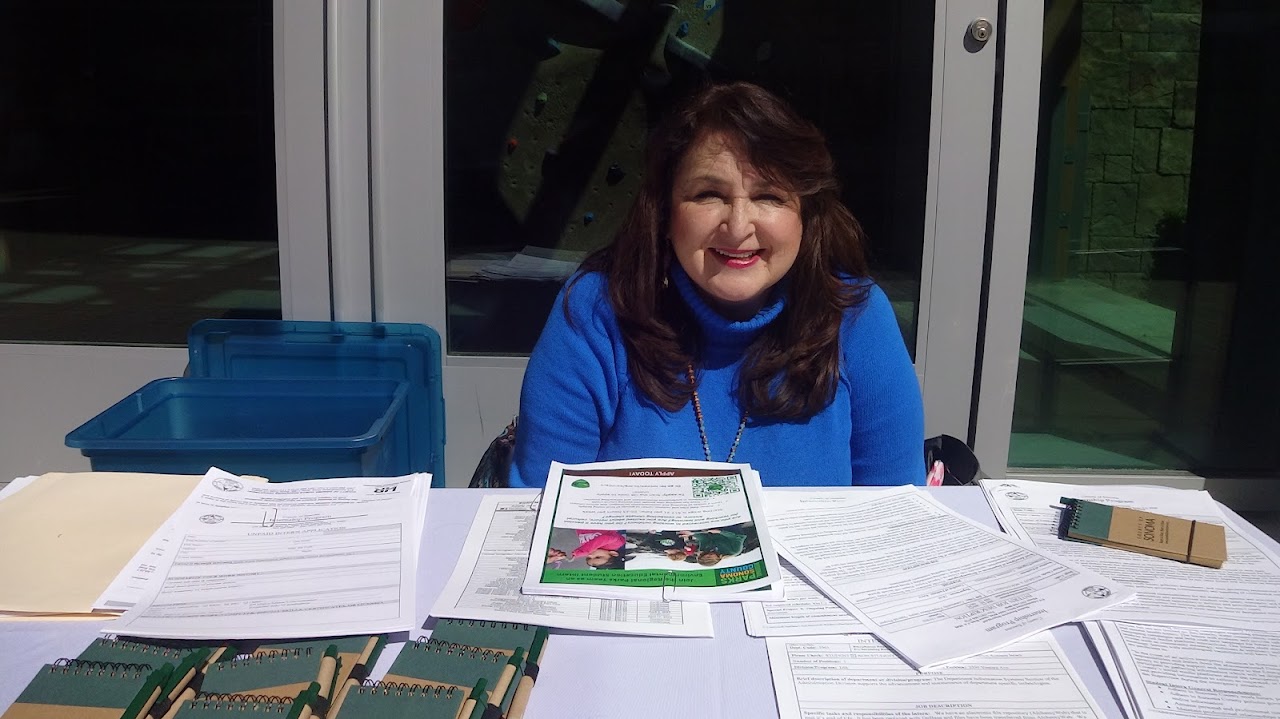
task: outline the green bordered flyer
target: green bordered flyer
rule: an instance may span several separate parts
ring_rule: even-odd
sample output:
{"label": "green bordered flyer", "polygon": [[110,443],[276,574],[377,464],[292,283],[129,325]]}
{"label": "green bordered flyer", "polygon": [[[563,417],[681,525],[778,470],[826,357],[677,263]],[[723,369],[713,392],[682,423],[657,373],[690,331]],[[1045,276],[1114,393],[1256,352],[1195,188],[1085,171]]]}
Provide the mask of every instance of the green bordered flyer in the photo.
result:
{"label": "green bordered flyer", "polygon": [[780,600],[781,568],[767,530],[758,474],[749,465],[668,459],[651,459],[570,465],[552,463],[540,506],[523,591],[528,594],[610,598],[709,601]]}

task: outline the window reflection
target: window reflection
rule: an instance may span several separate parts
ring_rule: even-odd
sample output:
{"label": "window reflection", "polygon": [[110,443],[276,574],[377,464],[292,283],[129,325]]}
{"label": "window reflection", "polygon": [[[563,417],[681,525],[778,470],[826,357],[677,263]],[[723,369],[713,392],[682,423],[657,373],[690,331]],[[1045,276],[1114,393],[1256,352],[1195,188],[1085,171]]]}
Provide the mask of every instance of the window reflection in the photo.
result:
{"label": "window reflection", "polygon": [[271,0],[99,2],[94,0],[17,0],[0,5],[0,270],[0,341],[151,344],[185,344],[187,327],[202,317],[280,317],[275,195]]}
{"label": "window reflection", "polygon": [[643,142],[648,128],[686,88],[703,77],[752,80],[778,92],[826,131],[845,183],[845,200],[869,232],[874,270],[893,302],[909,346],[914,348],[924,216],[934,17],[932,0],[891,3],[824,0],[788,3],[584,1],[446,3],[446,250],[448,258],[448,351],[457,354],[528,354],[537,338],[559,286],[585,254],[609,242],[619,228],[641,179]]}
{"label": "window reflection", "polygon": [[1277,158],[1271,125],[1277,105],[1277,83],[1261,69],[1272,64],[1271,36],[1280,19],[1275,3],[1253,0],[1227,4],[1185,0],[1150,0],[1128,3],[1053,1],[1046,4],[1037,192],[1010,458],[1010,466],[1188,470],[1204,473],[1275,471],[1280,455],[1274,442],[1260,439],[1280,429],[1280,417],[1272,402],[1280,389],[1274,370],[1275,333],[1268,326],[1278,305],[1259,266],[1277,255],[1267,212],[1274,195],[1261,195]]}

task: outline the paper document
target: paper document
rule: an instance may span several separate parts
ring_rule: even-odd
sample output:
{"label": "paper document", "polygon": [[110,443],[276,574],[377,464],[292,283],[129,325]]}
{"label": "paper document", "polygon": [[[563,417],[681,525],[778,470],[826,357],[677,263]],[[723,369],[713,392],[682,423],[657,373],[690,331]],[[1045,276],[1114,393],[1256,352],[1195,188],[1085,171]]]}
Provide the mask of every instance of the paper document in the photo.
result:
{"label": "paper document", "polygon": [[140,547],[182,503],[199,481],[199,476],[88,472],[44,474],[0,502],[0,547],[10,548],[0,554],[0,612],[73,614],[93,612],[95,600]]}
{"label": "paper document", "polygon": [[841,491],[770,493],[769,522],[779,549],[813,584],[869,627],[874,634],[918,668],[927,669],[1000,647],[1130,598],[1132,591],[1109,579],[1014,540],[951,511],[920,490],[910,486],[878,491],[857,492]]}
{"label": "paper document", "polygon": [[742,604],[747,634],[757,637],[819,635],[870,632],[867,627],[841,607],[823,594],[798,572],[788,560],[782,558],[781,565],[785,590],[785,599],[781,601],[760,603],[752,602]]}
{"label": "paper document", "polygon": [[651,459],[574,465],[552,464],[542,497],[523,589],[526,594],[615,598],[706,600],[710,598],[757,601],[765,597],[751,591],[781,582],[781,570],[767,530],[758,475],[747,465],[667,459]]}
{"label": "paper document", "polygon": [[709,637],[713,635],[710,610],[706,603],[653,600],[594,599],[573,597],[535,596],[520,594],[519,585],[526,573],[537,510],[537,501],[488,496],[482,500],[453,573],[431,612],[435,617],[524,623],[566,629],[644,635]]}
{"label": "paper document", "polygon": [[0,501],[16,493],[36,480],[40,477],[36,476],[25,476],[16,478],[4,485],[0,487]]}
{"label": "paper document", "polygon": [[418,474],[401,477],[329,479],[269,484],[250,482],[213,468],[174,515],[170,551],[164,552],[142,599],[109,628],[111,632],[136,636],[197,639],[236,638],[284,638],[406,631],[416,627],[415,610],[417,553],[430,475]]}
{"label": "paper document", "polygon": [[1139,715],[1126,686],[1113,652],[1108,642],[1101,622],[1089,620],[1078,624],[1088,639],[1094,657],[1100,666],[1116,701],[1122,708],[1126,716],[1136,719]]}
{"label": "paper document", "polygon": [[[1132,587],[1139,594],[1133,602],[1107,608],[1092,619],[1214,626],[1280,631],[1280,557],[1244,533],[1223,514],[1207,492],[1146,486],[1087,486],[1016,480],[983,480],[982,485],[992,506],[998,507],[1002,525],[1011,533],[1034,543],[1038,547]],[[1228,561],[1218,570],[1057,538],[1060,498],[1071,497],[1221,524],[1226,532]]]}
{"label": "paper document", "polygon": [[1199,627],[1141,624],[1105,621],[1102,626],[1141,719],[1273,719],[1280,715],[1280,634],[1275,633]]}
{"label": "paper document", "polygon": [[976,719],[1102,719],[1106,716],[1065,658],[1064,652],[1051,635],[1045,633],[925,675],[916,672],[870,635],[857,635],[767,639],[767,648],[781,719],[810,719],[825,717],[844,719],[924,718]]}

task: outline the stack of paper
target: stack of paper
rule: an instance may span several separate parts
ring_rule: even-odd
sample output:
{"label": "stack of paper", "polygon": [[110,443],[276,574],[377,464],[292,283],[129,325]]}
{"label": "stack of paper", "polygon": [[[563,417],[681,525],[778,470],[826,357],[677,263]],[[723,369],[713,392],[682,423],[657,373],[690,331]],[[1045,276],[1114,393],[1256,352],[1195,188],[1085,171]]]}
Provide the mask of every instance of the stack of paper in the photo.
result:
{"label": "stack of paper", "polygon": [[275,484],[255,483],[212,468],[177,510],[164,530],[154,534],[142,551],[150,564],[137,601],[109,630],[134,636],[192,639],[221,638],[286,638],[405,631],[415,628],[416,567],[430,480],[426,473],[393,478],[370,477],[300,481]]}
{"label": "stack of paper", "polygon": [[564,629],[639,635],[712,637],[712,623],[707,603],[523,595],[520,590],[529,562],[529,550],[538,513],[538,503],[487,495],[482,501],[453,573],[431,612],[435,617],[539,624]]}
{"label": "stack of paper", "polygon": [[[1242,532],[1206,492],[1146,486],[1084,486],[1013,480],[983,480],[982,486],[1005,531],[1046,551],[1133,587],[1139,594],[1134,601],[1104,608],[1094,619],[1280,631],[1280,557]],[[1219,570],[1062,539],[1057,536],[1060,498],[1066,496],[1224,525],[1229,559]]]}
{"label": "stack of paper", "polygon": [[1006,646],[1039,632],[1125,602],[1135,593],[1117,581],[964,518],[912,486],[877,491],[859,492],[777,492],[769,494],[769,520],[780,551],[819,590],[864,625],[914,667],[925,670]]}
{"label": "stack of paper", "polygon": [[805,717],[946,717],[950,719],[991,719],[995,717],[1035,717],[1039,719],[1101,719],[1107,715],[1101,710],[1053,637],[1044,633],[928,674],[917,673],[871,636],[857,635],[767,639],[767,645],[781,719],[801,719]]}
{"label": "stack of paper", "polygon": [[1187,717],[1234,719],[1271,719],[1280,715],[1280,633],[1107,621],[1085,622],[1088,635],[1128,715],[1140,719],[1183,719]]}
{"label": "stack of paper", "polygon": [[40,618],[114,616],[120,609],[103,611],[96,601],[139,548],[183,502],[201,478],[195,476],[92,472],[80,473],[52,473],[32,478],[20,478],[7,486],[0,510],[0,614],[9,617],[35,616]]}
{"label": "stack of paper", "polygon": [[[1239,528],[1205,492],[1146,486],[1080,486],[1009,480],[983,480],[983,487],[991,506],[1008,532],[1105,574],[1121,576],[1141,593],[1132,603],[1107,608],[1082,624],[1128,716],[1143,718],[1182,717],[1262,718],[1280,715],[1280,579],[1280,557]],[[1058,538],[1056,531],[1059,499],[1065,496],[1218,524],[1225,528],[1229,560],[1218,570]]]}

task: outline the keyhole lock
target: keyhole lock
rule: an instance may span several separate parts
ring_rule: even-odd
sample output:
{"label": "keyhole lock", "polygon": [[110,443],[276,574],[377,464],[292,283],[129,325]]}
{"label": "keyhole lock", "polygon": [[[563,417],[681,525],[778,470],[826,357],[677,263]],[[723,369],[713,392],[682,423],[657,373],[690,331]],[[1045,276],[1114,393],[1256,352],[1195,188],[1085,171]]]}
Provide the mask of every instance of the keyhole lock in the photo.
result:
{"label": "keyhole lock", "polygon": [[985,18],[977,18],[971,22],[968,29],[970,35],[976,42],[985,44],[990,38],[993,31],[993,27],[990,21]]}

